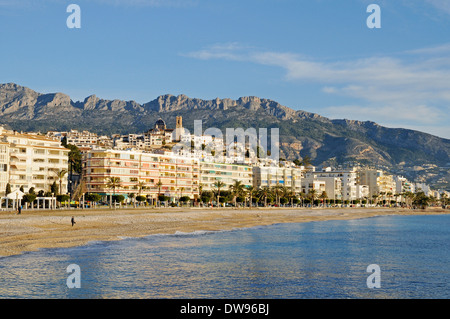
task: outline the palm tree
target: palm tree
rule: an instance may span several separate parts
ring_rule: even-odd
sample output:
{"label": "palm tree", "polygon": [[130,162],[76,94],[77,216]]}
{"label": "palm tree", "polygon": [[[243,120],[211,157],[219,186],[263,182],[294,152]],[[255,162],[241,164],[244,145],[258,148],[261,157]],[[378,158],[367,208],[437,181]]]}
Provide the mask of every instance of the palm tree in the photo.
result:
{"label": "palm tree", "polygon": [[[121,186],[121,182],[120,177],[113,177],[113,176],[107,178],[107,182],[106,186],[111,189],[113,190],[113,195],[115,195],[115,192],[116,188],[120,188]],[[112,196],[110,193],[110,208],[112,204]]]}
{"label": "palm tree", "polygon": [[163,184],[160,179],[156,184],[156,185],[158,188],[158,197],[159,197],[161,192],[161,188]]}
{"label": "palm tree", "polygon": [[59,183],[59,193],[62,194],[62,181],[64,177],[67,173],[67,170],[63,169],[55,172],[57,179],[58,177]]}
{"label": "palm tree", "polygon": [[326,200],[328,197],[327,193],[325,192],[327,191],[323,191],[321,195],[320,194],[319,198],[322,199],[323,205],[323,207]]}
{"label": "palm tree", "polygon": [[146,188],[145,184],[146,185],[145,181],[139,181],[137,185],[138,189],[138,196],[142,195],[141,194],[141,191]]}
{"label": "palm tree", "polygon": [[249,207],[250,209],[252,205],[252,201],[254,196],[257,192],[257,188],[253,186],[249,186],[248,188],[247,186],[247,193],[248,193],[250,200]]}
{"label": "palm tree", "polygon": [[378,194],[374,194],[373,196],[372,194],[372,204],[375,200],[375,205],[379,204],[378,203],[379,194],[378,196]]}
{"label": "palm tree", "polygon": [[386,195],[388,199],[388,205],[390,208],[393,193],[391,192],[387,192]]}
{"label": "palm tree", "polygon": [[314,202],[316,198],[317,194],[317,191],[314,189],[310,189],[308,192],[308,198],[309,196],[312,202],[312,206],[314,206]]}
{"label": "palm tree", "polygon": [[275,196],[276,201],[274,202],[279,206],[280,203],[279,202],[280,196],[279,196],[283,189],[281,185],[280,186],[278,182],[277,183],[276,185],[272,187],[272,190]]}
{"label": "palm tree", "polygon": [[244,186],[242,183],[242,181],[235,180],[233,184],[229,186],[230,190],[234,197],[235,207],[236,209],[237,207],[237,197],[238,197],[244,193]]}
{"label": "palm tree", "polygon": [[267,207],[267,197],[268,197],[270,192],[270,188],[267,186],[262,187],[259,191],[259,196],[260,194],[259,198],[263,198],[264,196],[264,207]]}
{"label": "palm tree", "polygon": [[301,207],[303,207],[305,198],[306,198],[306,194],[304,192],[300,192],[299,195],[299,196],[301,203]]}
{"label": "palm tree", "polygon": [[221,188],[225,187],[225,183],[219,180],[217,180],[213,185],[214,188],[217,188],[217,207],[219,207],[220,203],[220,192]]}

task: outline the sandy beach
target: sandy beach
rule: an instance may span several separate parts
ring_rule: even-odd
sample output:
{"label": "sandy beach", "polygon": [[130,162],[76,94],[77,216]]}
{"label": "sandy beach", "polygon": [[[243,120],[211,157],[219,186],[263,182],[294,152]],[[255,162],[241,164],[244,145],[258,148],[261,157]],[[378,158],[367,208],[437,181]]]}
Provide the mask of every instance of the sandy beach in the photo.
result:
{"label": "sandy beach", "polygon": [[[45,248],[69,247],[83,245],[91,241],[105,240],[118,240],[128,237],[139,237],[154,234],[172,234],[176,232],[191,232],[201,230],[228,230],[237,228],[286,223],[308,222],[315,221],[353,219],[387,215],[450,214],[449,210],[438,209],[416,210],[393,208],[282,208],[223,209],[195,208],[140,208],[136,209],[128,208],[113,210],[108,209],[80,210],[24,211],[19,215],[14,212],[0,212],[0,256],[9,256]],[[72,227],[71,220],[73,215],[77,223]]]}

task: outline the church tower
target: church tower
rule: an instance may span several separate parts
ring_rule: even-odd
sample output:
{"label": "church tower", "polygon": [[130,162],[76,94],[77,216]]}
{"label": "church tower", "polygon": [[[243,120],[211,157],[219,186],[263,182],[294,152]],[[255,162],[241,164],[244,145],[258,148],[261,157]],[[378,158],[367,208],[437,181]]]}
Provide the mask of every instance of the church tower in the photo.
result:
{"label": "church tower", "polygon": [[182,116],[177,116],[176,119],[175,140],[177,141],[179,141],[181,140],[181,136],[183,132],[182,120]]}

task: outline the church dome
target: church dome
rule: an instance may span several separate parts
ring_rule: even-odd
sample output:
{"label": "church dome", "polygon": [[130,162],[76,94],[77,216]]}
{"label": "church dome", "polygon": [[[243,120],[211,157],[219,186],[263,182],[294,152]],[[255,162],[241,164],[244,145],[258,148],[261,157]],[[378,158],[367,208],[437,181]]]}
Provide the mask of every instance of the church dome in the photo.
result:
{"label": "church dome", "polygon": [[155,125],[155,129],[159,129],[164,130],[166,129],[166,125],[164,121],[164,119],[163,121],[160,117],[160,119],[156,121]]}

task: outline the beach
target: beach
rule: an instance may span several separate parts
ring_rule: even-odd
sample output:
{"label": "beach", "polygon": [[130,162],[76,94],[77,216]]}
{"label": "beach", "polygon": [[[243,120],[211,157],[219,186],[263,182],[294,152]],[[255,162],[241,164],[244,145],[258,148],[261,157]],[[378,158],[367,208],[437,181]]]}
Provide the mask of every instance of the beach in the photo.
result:
{"label": "beach", "polygon": [[[355,219],[389,215],[449,214],[450,211],[438,208],[430,208],[426,210],[416,210],[397,208],[247,208],[236,209],[228,208],[133,208],[111,209],[76,210],[55,210],[41,211],[25,210],[19,215],[15,212],[0,212],[0,256],[10,256],[45,248],[55,248],[79,246],[84,245],[92,241],[107,241],[118,240],[129,237],[140,237],[155,234],[173,234],[177,232],[211,231],[226,230],[283,223],[294,223],[318,221]],[[73,215],[76,223],[72,226],[71,219]]]}

